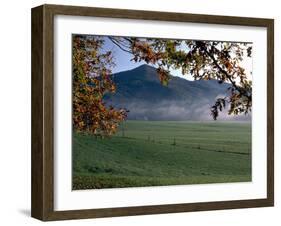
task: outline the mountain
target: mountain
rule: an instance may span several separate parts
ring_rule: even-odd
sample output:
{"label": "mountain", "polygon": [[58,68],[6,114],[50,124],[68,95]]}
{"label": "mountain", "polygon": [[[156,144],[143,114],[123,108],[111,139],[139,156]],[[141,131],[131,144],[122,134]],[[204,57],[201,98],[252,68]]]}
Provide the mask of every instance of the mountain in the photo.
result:
{"label": "mountain", "polygon": [[[217,97],[226,95],[227,89],[230,85],[226,83],[219,84],[216,80],[209,80],[191,81],[178,77],[173,76],[168,85],[168,86],[161,85],[155,68],[147,65],[143,65],[131,70],[113,74],[113,79],[117,86],[117,90],[115,94],[106,95],[104,99],[107,104],[119,108],[125,108],[129,110],[128,119],[143,120],[212,120],[210,113],[210,108],[214,103]],[[247,120],[250,118],[243,116],[235,117],[227,115],[227,109],[225,112],[220,115],[219,120],[231,119],[232,120]]]}

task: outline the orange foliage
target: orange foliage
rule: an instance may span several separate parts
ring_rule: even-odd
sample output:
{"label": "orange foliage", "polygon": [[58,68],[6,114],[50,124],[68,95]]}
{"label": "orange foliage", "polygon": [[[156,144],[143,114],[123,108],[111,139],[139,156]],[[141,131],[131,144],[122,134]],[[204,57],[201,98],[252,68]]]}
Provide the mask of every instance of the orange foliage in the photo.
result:
{"label": "orange foliage", "polygon": [[124,109],[115,109],[111,106],[107,106],[103,101],[103,98],[106,93],[114,93],[116,89],[114,82],[112,80],[110,66],[113,65],[111,52],[102,53],[98,52],[103,44],[103,40],[98,38],[88,38],[84,36],[74,36],[73,39],[73,112],[73,128],[78,131],[88,132],[96,135],[105,136],[111,135],[115,133],[119,124],[126,118],[128,112]]}

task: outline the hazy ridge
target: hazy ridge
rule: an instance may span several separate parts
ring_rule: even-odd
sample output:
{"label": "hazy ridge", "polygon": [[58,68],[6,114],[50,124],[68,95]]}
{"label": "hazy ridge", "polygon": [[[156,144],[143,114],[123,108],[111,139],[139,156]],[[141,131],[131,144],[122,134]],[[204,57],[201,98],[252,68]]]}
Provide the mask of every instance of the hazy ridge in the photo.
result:
{"label": "hazy ridge", "polygon": [[[186,120],[199,121],[212,120],[210,113],[210,108],[214,103],[217,97],[227,95],[227,89],[230,85],[226,83],[219,84],[216,80],[209,80],[191,81],[178,77],[173,77],[167,86],[161,85],[155,68],[147,65],[143,65],[131,70],[118,73],[112,75],[117,86],[116,94],[106,95],[105,98],[106,103],[118,108],[125,108],[129,110],[128,119],[135,120]],[[227,115],[227,109],[220,114],[219,120],[232,120],[247,121],[251,119],[250,115],[231,116]]]}

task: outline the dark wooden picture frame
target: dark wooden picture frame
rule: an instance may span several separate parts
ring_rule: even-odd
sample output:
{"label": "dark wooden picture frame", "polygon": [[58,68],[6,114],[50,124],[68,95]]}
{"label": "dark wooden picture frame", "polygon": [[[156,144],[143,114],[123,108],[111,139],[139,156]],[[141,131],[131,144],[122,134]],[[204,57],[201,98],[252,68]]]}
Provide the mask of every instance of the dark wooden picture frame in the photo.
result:
{"label": "dark wooden picture frame", "polygon": [[[268,19],[237,17],[204,15],[130,10],[69,6],[51,5],[43,5],[32,9],[32,190],[31,213],[32,217],[45,221],[56,220],[91,218],[135,215],[168,213],[194,211],[227,209],[274,206],[274,19]],[[54,211],[54,157],[53,149],[54,142],[53,138],[54,120],[54,74],[53,70],[54,66],[53,58],[54,48],[54,15],[87,16],[149,20],[162,21],[187,22],[227,25],[232,25],[265,27],[267,30],[267,198],[263,199],[252,199],[246,200],[191,203],[131,207],[71,210],[67,211]]]}

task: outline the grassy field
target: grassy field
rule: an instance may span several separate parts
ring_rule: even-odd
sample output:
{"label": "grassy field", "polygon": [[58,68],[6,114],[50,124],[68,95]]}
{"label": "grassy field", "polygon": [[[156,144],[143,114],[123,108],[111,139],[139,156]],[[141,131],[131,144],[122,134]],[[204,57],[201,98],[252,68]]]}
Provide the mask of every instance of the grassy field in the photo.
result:
{"label": "grassy field", "polygon": [[96,138],[90,135],[75,133],[73,135],[73,189],[115,188],[120,187],[157,186],[164,185],[234,182],[251,181],[251,123],[225,122],[191,122],[127,121],[120,128],[119,133],[110,138]]}

